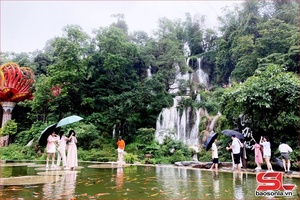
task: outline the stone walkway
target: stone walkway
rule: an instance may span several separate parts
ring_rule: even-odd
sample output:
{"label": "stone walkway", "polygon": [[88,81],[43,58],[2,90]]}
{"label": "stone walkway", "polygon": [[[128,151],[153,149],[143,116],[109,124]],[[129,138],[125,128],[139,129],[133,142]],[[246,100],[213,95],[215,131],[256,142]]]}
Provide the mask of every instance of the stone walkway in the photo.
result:
{"label": "stone walkway", "polygon": [[[212,162],[206,162],[188,161],[184,161],[182,162],[176,162],[174,165],[178,167],[197,168],[198,168],[205,171],[214,171],[209,169],[212,164]],[[232,167],[232,162],[223,162],[221,163],[220,163],[218,171],[221,172],[228,172],[232,173],[237,171],[235,170],[233,170]],[[284,173],[284,171],[280,171],[274,170],[274,172],[283,172],[283,177],[300,178],[300,172],[298,171],[293,171],[291,172],[293,173],[289,174]],[[264,169],[257,171],[254,169],[250,168],[244,169],[242,167],[241,172],[241,173],[256,174],[260,172],[266,172],[268,171]]]}

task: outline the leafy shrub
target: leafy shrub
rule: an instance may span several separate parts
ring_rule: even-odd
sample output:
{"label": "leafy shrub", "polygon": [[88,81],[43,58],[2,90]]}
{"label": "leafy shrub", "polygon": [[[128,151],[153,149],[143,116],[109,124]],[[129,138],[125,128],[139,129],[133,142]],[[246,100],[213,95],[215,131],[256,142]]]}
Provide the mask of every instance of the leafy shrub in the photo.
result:
{"label": "leafy shrub", "polygon": [[20,132],[16,134],[14,142],[18,144],[25,145],[31,140],[34,139],[36,141],[38,141],[38,137],[39,138],[42,131],[48,126],[54,123],[44,124],[40,122],[37,122],[33,124],[29,130],[27,130]]}
{"label": "leafy shrub", "polygon": [[147,158],[141,161],[142,164],[156,164],[157,162],[158,161],[154,158],[151,158],[147,159]]}
{"label": "leafy shrub", "polygon": [[21,146],[14,144],[12,144],[6,147],[0,147],[1,156],[1,160],[20,160],[24,159],[24,156],[22,152],[21,153],[22,148]]}
{"label": "leafy shrub", "polygon": [[211,151],[209,151],[201,150],[198,155],[198,160],[202,162],[210,162],[212,160],[211,155]]}
{"label": "leafy shrub", "polygon": [[13,120],[7,120],[3,126],[4,127],[0,128],[1,132],[0,130],[0,135],[4,135],[2,136],[9,135],[15,135],[17,132],[17,123]]}
{"label": "leafy shrub", "polygon": [[124,154],[124,161],[127,163],[132,164],[136,162],[137,160],[137,155],[131,154],[132,153],[128,153]]}
{"label": "leafy shrub", "polygon": [[88,124],[80,123],[80,126],[77,126],[75,132],[76,130],[77,141],[78,139],[78,143],[77,145],[86,150],[89,149],[95,148],[99,148],[105,139],[101,138],[99,132],[96,127],[92,124]]}
{"label": "leafy shrub", "polygon": [[116,159],[116,153],[115,153],[112,151],[106,151],[97,149],[85,150],[81,149],[83,148],[78,148],[78,159],[84,161],[97,161],[102,162],[115,161]]}
{"label": "leafy shrub", "polygon": [[151,128],[141,128],[136,131],[136,135],[134,139],[134,141],[140,144],[151,144],[153,142],[154,138],[155,129]]}
{"label": "leafy shrub", "polygon": [[127,145],[126,146],[126,152],[129,153],[138,154],[139,153],[139,149],[137,145],[139,144],[137,143],[131,143]]}
{"label": "leafy shrub", "polygon": [[203,116],[201,119],[199,126],[199,130],[206,130],[206,128],[208,124],[208,120],[206,116]]}
{"label": "leafy shrub", "polygon": [[160,158],[156,158],[156,164],[167,164],[171,163],[170,158],[171,157],[158,157]]}
{"label": "leafy shrub", "polygon": [[183,150],[177,150],[177,152],[176,150],[172,156],[171,155],[170,162],[174,164],[176,162],[181,161],[190,160],[190,158],[187,158],[182,151]]}

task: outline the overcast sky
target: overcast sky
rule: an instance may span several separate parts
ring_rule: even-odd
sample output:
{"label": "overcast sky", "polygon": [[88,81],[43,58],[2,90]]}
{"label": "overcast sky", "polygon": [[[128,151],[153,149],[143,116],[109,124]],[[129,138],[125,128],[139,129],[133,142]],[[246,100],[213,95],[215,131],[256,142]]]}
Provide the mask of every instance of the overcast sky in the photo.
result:
{"label": "overcast sky", "polygon": [[106,27],[117,20],[110,15],[119,13],[125,15],[125,20],[128,26],[130,32],[141,30],[151,34],[154,29],[157,29],[157,23],[159,18],[166,17],[172,20],[179,19],[185,20],[185,13],[189,12],[193,17],[195,14],[206,15],[206,25],[211,28],[217,27],[217,16],[222,14],[222,9],[226,6],[232,7],[232,5],[242,1],[233,1],[229,0],[217,1],[212,0],[208,1],[201,0],[195,1],[13,1],[1,0],[1,47],[0,52],[11,51],[18,53],[23,52],[31,52],[38,49],[42,50],[47,40],[51,39],[57,36],[62,36],[62,28],[72,24],[81,26],[85,32],[92,36],[92,30],[101,27]]}

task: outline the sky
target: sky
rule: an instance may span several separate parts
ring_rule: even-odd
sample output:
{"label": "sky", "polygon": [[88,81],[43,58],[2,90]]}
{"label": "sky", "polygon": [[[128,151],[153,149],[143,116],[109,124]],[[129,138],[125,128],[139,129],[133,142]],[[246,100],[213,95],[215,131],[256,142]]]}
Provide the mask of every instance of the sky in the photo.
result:
{"label": "sky", "polygon": [[201,0],[195,1],[117,1],[103,1],[99,0],[89,1],[36,1],[15,1],[1,0],[1,21],[0,26],[1,30],[0,39],[0,51],[4,52],[11,51],[16,53],[27,52],[31,52],[43,49],[47,41],[55,37],[63,36],[62,28],[68,25],[78,25],[87,33],[92,36],[92,30],[102,27],[107,27],[114,22],[117,20],[110,15],[115,14],[124,14],[126,22],[130,32],[137,31],[144,31],[151,35],[154,30],[158,28],[158,19],[164,17],[172,20],[179,19],[185,20],[185,13],[189,12],[193,18],[194,14],[206,15],[206,26],[209,28],[217,28],[217,17],[222,15],[222,9],[226,6],[231,7],[240,1],[234,1],[228,0],[218,1],[214,0],[208,1]]}

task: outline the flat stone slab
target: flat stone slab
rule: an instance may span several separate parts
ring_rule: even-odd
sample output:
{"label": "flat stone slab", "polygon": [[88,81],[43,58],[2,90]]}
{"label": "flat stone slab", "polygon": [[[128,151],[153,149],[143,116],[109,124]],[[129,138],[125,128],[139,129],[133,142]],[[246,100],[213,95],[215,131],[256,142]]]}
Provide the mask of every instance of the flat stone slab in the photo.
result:
{"label": "flat stone slab", "polygon": [[57,176],[57,175],[59,176],[69,174],[75,174],[79,173],[79,171],[75,171],[63,170],[58,170],[56,171],[50,171],[40,172],[36,173],[39,175],[46,176]]}
{"label": "flat stone slab", "polygon": [[33,168],[43,167],[46,165],[44,164],[32,164],[34,165],[29,165],[26,167],[35,167]]}
{"label": "flat stone slab", "polygon": [[30,166],[35,164],[33,163],[0,163],[0,167],[16,166]]}
{"label": "flat stone slab", "polygon": [[117,164],[101,164],[97,165],[89,165],[88,168],[113,168],[126,167],[124,165],[120,166]]}
{"label": "flat stone slab", "polygon": [[[39,167],[34,169],[37,171],[73,171],[75,170],[67,169],[69,170],[65,170],[62,168],[54,168],[48,167],[50,168],[45,168],[45,165],[42,166],[44,167]],[[79,170],[85,167],[81,166],[78,166],[74,169],[77,170]]]}
{"label": "flat stone slab", "polygon": [[32,185],[39,184],[52,183],[57,181],[61,179],[54,176],[40,176],[36,175],[38,176],[26,176],[16,177],[4,178],[0,178],[0,185],[4,186],[15,185]]}

